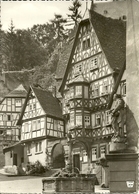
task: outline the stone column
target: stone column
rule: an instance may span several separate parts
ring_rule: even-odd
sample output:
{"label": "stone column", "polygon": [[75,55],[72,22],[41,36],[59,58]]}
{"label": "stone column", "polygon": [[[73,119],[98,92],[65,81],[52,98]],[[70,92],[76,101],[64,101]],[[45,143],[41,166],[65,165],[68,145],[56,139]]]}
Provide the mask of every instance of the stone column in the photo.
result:
{"label": "stone column", "polygon": [[126,41],[126,78],[127,92],[126,96],[127,108],[127,117],[126,124],[128,144],[129,149],[135,152],[137,152],[138,137],[139,131],[139,2],[138,2],[134,0],[127,0],[127,20]]}

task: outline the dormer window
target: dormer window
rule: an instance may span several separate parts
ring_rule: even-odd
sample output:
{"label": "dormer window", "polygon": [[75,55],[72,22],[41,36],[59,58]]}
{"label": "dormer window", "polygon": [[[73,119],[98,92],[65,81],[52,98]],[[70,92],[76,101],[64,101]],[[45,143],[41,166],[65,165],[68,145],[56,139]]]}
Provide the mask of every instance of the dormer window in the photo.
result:
{"label": "dormer window", "polygon": [[87,38],[87,39],[83,41],[83,50],[86,50],[90,48],[90,38]]}
{"label": "dormer window", "polygon": [[98,67],[98,58],[96,57],[92,59],[90,63],[90,70],[96,70]]}

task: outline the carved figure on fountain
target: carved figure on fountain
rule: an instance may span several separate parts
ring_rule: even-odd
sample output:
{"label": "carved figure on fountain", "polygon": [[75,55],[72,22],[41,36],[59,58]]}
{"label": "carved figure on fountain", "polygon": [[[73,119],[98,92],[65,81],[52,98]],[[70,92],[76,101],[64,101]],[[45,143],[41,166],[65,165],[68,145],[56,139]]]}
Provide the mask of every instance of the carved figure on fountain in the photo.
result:
{"label": "carved figure on fountain", "polygon": [[111,124],[114,131],[114,135],[112,139],[113,142],[125,142],[124,126],[126,121],[126,120],[125,103],[120,94],[114,94],[113,101],[114,99],[113,106],[110,112],[111,112],[112,119]]}

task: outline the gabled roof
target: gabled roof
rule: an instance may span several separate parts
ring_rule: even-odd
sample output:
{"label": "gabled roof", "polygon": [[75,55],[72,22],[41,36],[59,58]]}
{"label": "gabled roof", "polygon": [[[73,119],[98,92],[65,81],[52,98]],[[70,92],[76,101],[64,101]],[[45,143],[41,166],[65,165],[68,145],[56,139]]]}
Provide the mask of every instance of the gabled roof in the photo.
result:
{"label": "gabled roof", "polygon": [[72,49],[75,36],[76,31],[77,29],[75,28],[73,29],[72,29],[69,35],[69,38],[68,43],[67,41],[64,45],[63,43],[63,50],[62,48],[60,56],[56,71],[56,79],[62,79],[65,73],[65,68],[66,70],[67,65],[70,55]]}
{"label": "gabled roof", "polygon": [[33,87],[30,86],[25,102],[23,108],[21,112],[21,115],[18,121],[17,125],[20,125],[20,123],[24,114],[25,109],[31,93],[31,91],[34,92],[35,97],[36,97],[45,113],[50,116],[55,117],[62,119],[63,119],[62,112],[62,111],[59,100],[57,98],[53,97],[52,93],[48,91]]}
{"label": "gabled roof", "polygon": [[[125,61],[126,57],[126,33],[125,22],[124,22],[120,20],[109,18],[107,18],[93,11],[90,11],[90,21],[96,33],[102,48],[111,68],[115,70],[118,66],[119,70],[123,65]],[[68,63],[64,76],[62,83],[59,90],[61,91],[64,85],[66,77],[67,77],[69,67],[72,60],[71,58],[72,58],[74,52],[76,41],[78,38],[78,34],[81,27],[85,22],[89,21],[89,19],[84,19],[86,20],[82,20],[79,25],[77,31],[74,41],[71,53],[70,54],[69,60]]]}
{"label": "gabled roof", "polygon": [[8,94],[4,97],[26,97],[27,93],[27,92],[22,84],[20,85]]}
{"label": "gabled roof", "polygon": [[84,77],[82,74],[80,75],[76,77],[74,77],[76,78],[68,82],[70,83],[67,84],[80,83],[87,83],[88,84],[89,83],[87,79],[85,78]]}
{"label": "gabled roof", "polygon": [[40,104],[43,109],[47,115],[54,116],[54,117],[63,118],[62,113],[62,109],[61,109],[59,100],[57,98],[53,97],[52,93],[48,91],[40,89],[33,87],[32,88],[32,89]]}
{"label": "gabled roof", "polygon": [[93,11],[91,11],[91,22],[94,28],[100,43],[103,50],[111,68],[114,69],[118,67],[119,67],[119,70],[122,67],[125,61],[126,57],[126,31],[125,22],[124,22],[121,20],[109,18],[103,16]]}

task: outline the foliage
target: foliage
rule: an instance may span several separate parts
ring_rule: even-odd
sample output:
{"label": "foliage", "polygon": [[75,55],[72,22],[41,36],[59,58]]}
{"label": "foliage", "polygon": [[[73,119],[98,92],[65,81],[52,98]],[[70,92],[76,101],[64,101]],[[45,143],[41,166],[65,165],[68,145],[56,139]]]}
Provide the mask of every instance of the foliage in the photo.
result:
{"label": "foliage", "polygon": [[35,163],[28,163],[27,168],[27,174],[40,174],[44,173],[49,170],[45,165],[44,167],[38,159]]}
{"label": "foliage", "polygon": [[55,32],[56,32],[56,34],[55,38],[58,42],[68,37],[66,35],[65,33],[64,24],[68,21],[62,17],[63,16],[59,14],[55,14],[55,18],[51,20],[52,25],[53,24]]}
{"label": "foliage", "polygon": [[4,63],[3,66],[5,70],[20,70],[24,68],[29,69],[31,69],[36,66],[43,65],[46,60],[46,50],[42,47],[40,45],[31,35],[29,30],[18,30],[14,31],[12,26],[11,29],[11,30],[5,33],[4,31],[3,34],[3,38],[2,51],[2,55],[4,59]]}
{"label": "foliage", "polygon": [[72,6],[69,7],[69,11],[73,12],[70,14],[68,14],[68,18],[69,17],[74,21],[75,25],[77,25],[79,21],[79,19],[83,18],[82,17],[81,14],[81,10],[79,13],[79,9],[81,6],[81,2],[80,4],[79,0],[75,0],[72,2]]}
{"label": "foliage", "polygon": [[[1,69],[5,71],[17,71],[21,72],[27,70],[35,70],[29,74],[29,84],[39,84],[41,87],[46,89],[55,84],[55,73],[59,59],[59,50],[61,46],[63,41],[65,41],[67,37],[66,32],[64,28],[66,21],[60,14],[55,14],[53,19],[50,23],[40,24],[34,25],[31,29],[23,30],[15,29],[12,20],[10,27],[7,32],[1,31],[1,54],[0,52]],[[16,77],[20,77],[17,81],[22,81],[22,75]]]}
{"label": "foliage", "polygon": [[30,30],[31,35],[41,46],[45,48],[47,54],[46,58],[46,62],[45,60],[46,63],[54,50],[57,44],[57,40],[55,38],[56,34],[55,29],[53,25],[54,24],[50,24],[49,23],[45,24],[38,24],[33,26]]}

